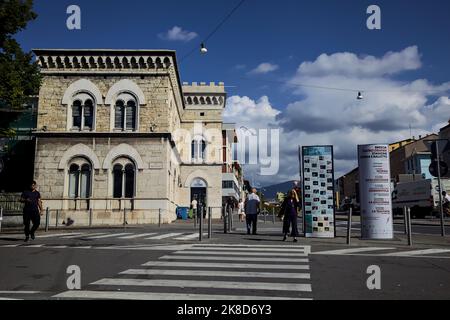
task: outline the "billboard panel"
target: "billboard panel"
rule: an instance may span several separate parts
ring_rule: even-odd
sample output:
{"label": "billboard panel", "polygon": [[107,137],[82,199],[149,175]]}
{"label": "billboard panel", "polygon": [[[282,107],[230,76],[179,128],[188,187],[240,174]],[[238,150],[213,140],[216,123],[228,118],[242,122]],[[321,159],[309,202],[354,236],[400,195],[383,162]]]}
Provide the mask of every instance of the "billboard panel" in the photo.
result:
{"label": "billboard panel", "polygon": [[303,184],[302,193],[304,224],[303,229],[306,237],[310,237],[331,238],[335,237],[335,220],[334,177],[333,150],[333,146],[303,146],[301,154],[302,170],[302,180]]}
{"label": "billboard panel", "polygon": [[391,196],[390,171],[389,149],[388,145],[377,144],[371,145],[358,145],[359,176],[361,213],[361,235],[363,239],[393,239],[392,201]]}

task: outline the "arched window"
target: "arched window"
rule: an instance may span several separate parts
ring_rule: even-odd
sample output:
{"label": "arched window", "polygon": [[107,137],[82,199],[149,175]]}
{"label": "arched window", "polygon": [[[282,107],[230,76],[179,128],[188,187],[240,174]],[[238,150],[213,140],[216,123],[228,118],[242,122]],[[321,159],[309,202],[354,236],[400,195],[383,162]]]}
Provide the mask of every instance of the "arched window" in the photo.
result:
{"label": "arched window", "polygon": [[194,139],[191,144],[191,157],[193,161],[202,161],[206,159],[206,152],[205,154],[206,148],[206,141],[202,138],[197,138],[199,139]]}
{"label": "arched window", "polygon": [[95,109],[94,102],[93,98],[89,95],[85,93],[79,93],[74,97],[71,109],[70,108],[71,118],[72,124],[68,127],[76,131],[90,131],[94,129],[94,125]]}
{"label": "arched window", "polygon": [[137,104],[136,100],[132,95],[125,93],[119,95],[116,101],[114,112],[114,126],[115,130],[126,131],[133,131],[137,130]]}
{"label": "arched window", "polygon": [[115,165],[114,163],[112,175],[113,181],[113,198],[135,198],[135,178],[136,176],[134,163],[132,163],[127,159],[121,159],[117,160]]}
{"label": "arched window", "polygon": [[70,162],[69,170],[68,193],[69,198],[79,198],[86,199],[91,197],[92,166],[88,161],[82,158],[74,159]]}

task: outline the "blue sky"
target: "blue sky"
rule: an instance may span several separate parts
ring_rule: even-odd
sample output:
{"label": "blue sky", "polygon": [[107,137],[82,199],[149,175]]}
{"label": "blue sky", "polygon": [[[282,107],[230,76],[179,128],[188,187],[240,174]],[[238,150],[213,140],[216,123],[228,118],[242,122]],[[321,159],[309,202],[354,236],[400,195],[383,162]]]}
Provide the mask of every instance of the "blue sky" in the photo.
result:
{"label": "blue sky", "polygon": [[[230,99],[228,120],[253,124],[258,128],[277,126],[289,128],[282,132],[280,145],[327,143],[337,144],[337,173],[344,173],[355,165],[356,144],[368,142],[390,142],[394,139],[408,138],[409,132],[402,125],[405,121],[402,112],[411,114],[411,119],[407,119],[416,135],[429,132],[448,120],[450,114],[447,85],[450,73],[450,2],[445,0],[421,1],[391,0],[387,1],[341,0],[304,1],[292,0],[265,1],[247,0],[206,44],[209,50],[208,54],[202,56],[197,51],[182,62],[180,66],[181,81],[225,81]],[[113,0],[41,1],[35,0],[35,10],[39,16],[17,38],[25,50],[33,48],[158,48],[176,49],[179,59],[198,45],[201,41],[239,1],[200,0],[163,2],[137,0],[119,1]],[[298,167],[294,147],[282,147],[280,152],[289,163],[282,163],[277,180],[294,178]],[[355,93],[293,87],[282,82],[305,83],[369,91],[360,106],[355,106]],[[81,7],[82,30],[71,31],[66,28],[66,8],[73,3]],[[366,29],[366,8],[372,4],[380,5],[382,29],[374,31]],[[404,86],[412,86],[416,101],[409,101],[411,95],[401,93],[386,97],[387,88],[402,90]],[[176,26],[180,27],[187,41],[167,39],[167,32]],[[355,118],[352,122],[327,115],[335,109],[343,112],[353,110],[347,118]],[[268,115],[265,119],[253,119],[249,111]],[[387,52],[398,53],[396,59],[388,59]],[[420,90],[440,90],[431,96]],[[328,137],[342,134],[343,142]],[[372,68],[387,68],[384,72],[371,72]],[[298,70],[302,63],[311,63],[310,67]],[[340,65],[350,70],[344,72],[335,68]],[[238,116],[239,110],[248,112],[244,117]],[[258,67],[268,72],[251,72]],[[299,119],[296,127],[296,115],[307,115]],[[321,129],[310,128],[309,124],[316,124]],[[274,179],[261,177],[263,183]],[[336,64],[328,74],[328,65]],[[386,115],[393,109],[393,118]],[[401,65],[395,72],[388,70]],[[432,123],[423,119],[432,117]],[[369,90],[381,90],[372,94]],[[334,125],[338,120],[343,125]],[[369,110],[380,109],[379,113]],[[324,54],[323,60],[316,60]]]}

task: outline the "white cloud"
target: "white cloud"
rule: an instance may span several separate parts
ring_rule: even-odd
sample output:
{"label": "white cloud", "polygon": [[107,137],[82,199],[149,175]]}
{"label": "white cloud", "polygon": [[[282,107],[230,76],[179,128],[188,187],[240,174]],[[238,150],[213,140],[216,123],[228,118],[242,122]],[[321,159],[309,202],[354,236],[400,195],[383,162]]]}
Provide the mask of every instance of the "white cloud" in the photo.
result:
{"label": "white cloud", "polygon": [[[388,143],[410,138],[410,125],[414,136],[424,135],[433,132],[446,125],[450,115],[450,100],[448,94],[450,90],[450,82],[439,84],[432,84],[426,78],[408,82],[396,80],[391,75],[419,68],[421,63],[417,47],[410,47],[398,52],[390,52],[379,58],[373,56],[362,58],[352,53],[338,53],[328,56],[323,54],[313,62],[303,62],[288,83],[294,98],[286,108],[274,108],[266,95],[256,101],[246,97],[230,97],[224,116],[237,123],[237,128],[241,123],[256,128],[281,127],[280,144],[280,172],[275,176],[258,177],[262,185],[272,184],[298,177],[299,172],[298,153],[298,145],[329,144],[334,145],[336,178],[356,167],[357,144]],[[324,90],[316,88],[292,85],[296,83],[311,84],[324,87],[348,88],[356,91]],[[356,96],[358,90],[363,90],[364,100],[357,100]],[[245,168],[247,174],[256,173],[258,168]]]}
{"label": "white cloud", "polygon": [[192,40],[198,36],[198,34],[190,31],[184,30],[181,27],[175,26],[173,28],[164,33],[161,33],[158,35],[160,39],[171,41],[179,41],[188,42]]}
{"label": "white cloud", "polygon": [[417,46],[411,46],[399,52],[388,52],[381,59],[373,56],[358,57],[356,54],[347,52],[337,53],[329,55],[325,54],[320,55],[314,62],[303,62],[298,69],[298,73],[307,76],[341,75],[365,77],[391,75],[402,71],[415,70],[421,67],[420,57]]}
{"label": "white cloud", "polygon": [[267,74],[267,73],[275,71],[279,69],[279,66],[275,64],[268,63],[264,62],[266,63],[262,63],[256,67],[256,68],[249,72],[249,74]]}

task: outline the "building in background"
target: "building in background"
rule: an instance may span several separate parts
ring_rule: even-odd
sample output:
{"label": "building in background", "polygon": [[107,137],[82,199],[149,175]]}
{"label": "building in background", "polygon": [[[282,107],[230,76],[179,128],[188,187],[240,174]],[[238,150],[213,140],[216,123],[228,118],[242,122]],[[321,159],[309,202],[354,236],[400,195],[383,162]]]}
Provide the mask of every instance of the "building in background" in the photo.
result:
{"label": "building in background", "polygon": [[229,123],[224,123],[222,126],[222,155],[223,159],[222,172],[222,204],[233,202],[236,206],[240,199],[244,199],[244,182],[242,168],[234,153],[236,149],[235,147],[238,142],[238,138],[235,129],[235,124]]}
{"label": "building in background", "polygon": [[431,153],[425,140],[432,140],[438,138],[438,134],[431,134],[424,137],[420,136],[418,140],[414,139],[414,141],[394,150],[390,154],[390,159],[391,177],[394,181],[398,181],[400,175],[409,174],[419,174],[426,178],[431,178],[431,176],[428,169],[431,162]]}
{"label": "building in background", "polygon": [[37,120],[35,168],[34,173],[46,207],[59,211],[61,219],[70,217],[80,224],[87,224],[90,210],[95,222],[107,224],[123,223],[123,210],[127,212],[126,218],[128,223],[157,223],[160,209],[166,222],[176,219],[176,207],[189,207],[194,197],[205,207],[213,207],[213,217],[221,217],[223,168],[222,147],[222,134],[223,130],[222,113],[225,105],[226,95],[223,83],[181,83],[175,53],[169,50],[88,50],[34,49],[43,77],[39,98],[39,115]]}

